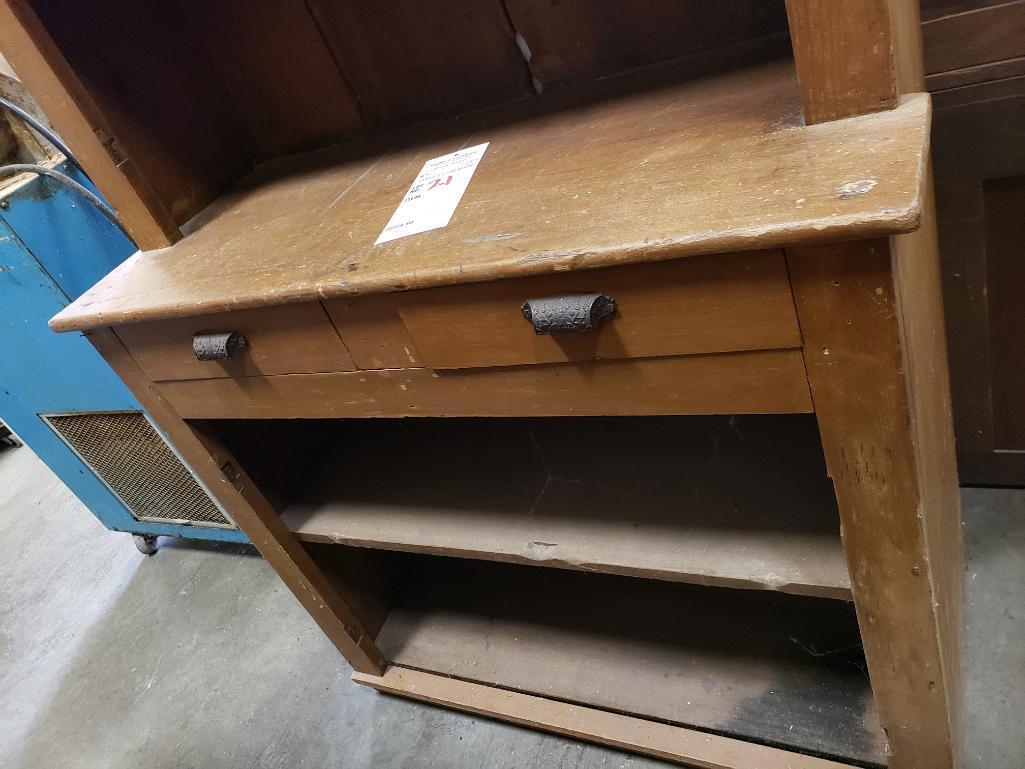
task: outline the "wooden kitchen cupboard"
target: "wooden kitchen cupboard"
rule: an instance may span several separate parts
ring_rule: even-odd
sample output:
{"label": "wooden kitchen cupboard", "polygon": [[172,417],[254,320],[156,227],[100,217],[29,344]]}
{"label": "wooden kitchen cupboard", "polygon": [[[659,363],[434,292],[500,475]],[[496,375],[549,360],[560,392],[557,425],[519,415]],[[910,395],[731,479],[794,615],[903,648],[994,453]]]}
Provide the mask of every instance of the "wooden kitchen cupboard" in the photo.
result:
{"label": "wooden kitchen cupboard", "polygon": [[[2,48],[124,219],[142,250],[51,322],[56,331],[87,333],[175,446],[355,669],[354,680],[393,693],[702,767],[950,767],[956,763],[961,573],[959,517],[928,152],[930,104],[923,90],[917,6],[895,0],[582,3],[527,0],[390,5],[343,1],[200,4],[187,0],[142,7],[116,0],[81,6],[11,0],[0,3]],[[374,243],[425,161],[487,142],[488,147],[448,226],[378,245]],[[537,334],[550,319],[568,330]]]}

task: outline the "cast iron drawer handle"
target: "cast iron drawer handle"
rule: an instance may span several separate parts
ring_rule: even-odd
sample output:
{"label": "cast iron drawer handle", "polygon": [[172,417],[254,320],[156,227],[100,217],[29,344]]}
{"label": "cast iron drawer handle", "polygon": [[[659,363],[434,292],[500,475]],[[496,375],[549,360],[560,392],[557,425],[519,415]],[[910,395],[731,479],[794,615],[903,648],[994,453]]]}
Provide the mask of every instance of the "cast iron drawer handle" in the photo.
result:
{"label": "cast iron drawer handle", "polygon": [[521,306],[523,316],[533,323],[535,333],[539,335],[557,332],[577,332],[594,330],[602,318],[616,312],[616,300],[599,293],[589,293],[530,299]]}
{"label": "cast iron drawer handle", "polygon": [[223,333],[195,334],[193,340],[193,350],[197,359],[201,361],[222,360],[231,359],[238,351],[247,346],[247,339],[240,332],[227,332]]}

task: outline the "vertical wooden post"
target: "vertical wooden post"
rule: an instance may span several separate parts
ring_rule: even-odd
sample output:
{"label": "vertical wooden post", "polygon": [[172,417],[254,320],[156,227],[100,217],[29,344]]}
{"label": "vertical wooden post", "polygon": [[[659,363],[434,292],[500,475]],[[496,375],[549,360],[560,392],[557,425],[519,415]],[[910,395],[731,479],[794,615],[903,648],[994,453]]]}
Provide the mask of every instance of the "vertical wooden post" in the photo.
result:
{"label": "vertical wooden post", "polygon": [[[894,239],[789,249],[787,255],[805,347],[805,359],[828,467],[836,489],[845,551],[878,713],[890,745],[893,769],[946,769],[954,765],[956,706],[959,693],[959,641],[961,569],[959,512],[936,255],[925,246],[914,252]],[[929,239],[915,236],[920,247]]]}
{"label": "vertical wooden post", "polygon": [[144,407],[153,420],[220,503],[228,512],[356,671],[378,675],[384,671],[385,662],[374,641],[350,607],[281,520],[279,514],[258,489],[243,469],[208,430],[185,423],[167,402],[132,357],[111,329],[101,329],[88,333],[90,340]]}
{"label": "vertical wooden post", "polygon": [[788,17],[797,72],[802,92],[806,124],[813,124],[893,108],[901,94],[924,91],[918,0],[787,0]]}
{"label": "vertical wooden post", "polygon": [[[946,769],[955,765],[961,689],[960,636],[963,585],[959,504],[931,180],[924,185],[922,222],[918,232],[877,241],[787,249],[787,256],[804,343],[805,360],[828,465],[839,503],[845,550],[879,716],[889,740],[893,769]],[[787,0],[796,65],[808,124],[891,108],[902,94],[924,90],[918,0]]]}

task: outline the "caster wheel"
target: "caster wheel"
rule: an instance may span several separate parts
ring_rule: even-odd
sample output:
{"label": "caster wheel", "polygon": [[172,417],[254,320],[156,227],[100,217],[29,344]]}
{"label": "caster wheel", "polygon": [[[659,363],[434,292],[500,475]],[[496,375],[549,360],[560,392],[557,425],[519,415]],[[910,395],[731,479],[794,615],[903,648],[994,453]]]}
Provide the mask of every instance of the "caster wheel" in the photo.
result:
{"label": "caster wheel", "polygon": [[139,552],[145,555],[151,555],[157,552],[157,536],[153,535],[133,534],[133,540]]}

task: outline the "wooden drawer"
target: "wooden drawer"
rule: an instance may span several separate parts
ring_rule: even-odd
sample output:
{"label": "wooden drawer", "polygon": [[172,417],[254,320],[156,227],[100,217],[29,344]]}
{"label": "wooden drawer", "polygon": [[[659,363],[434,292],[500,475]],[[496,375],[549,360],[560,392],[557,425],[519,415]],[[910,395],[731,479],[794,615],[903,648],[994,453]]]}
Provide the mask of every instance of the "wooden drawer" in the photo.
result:
{"label": "wooden drawer", "polygon": [[[350,371],[356,370],[352,359],[320,303],[303,303],[170,320],[118,326],[116,332],[142,368],[155,381]],[[245,336],[248,344],[231,359],[224,361],[199,361],[192,347],[194,334],[237,331]]]}
{"label": "wooden drawer", "polygon": [[[779,250],[697,257],[661,262],[450,287],[354,300],[337,300],[326,305],[343,336],[373,337],[386,331],[375,305],[393,305],[389,346],[378,345],[370,363],[387,360],[388,365],[365,365],[354,350],[360,367],[409,367],[417,364],[439,369],[521,365],[591,360],[656,357],[800,347],[801,339],[783,254]],[[618,309],[593,331],[537,335],[520,310],[525,300],[534,298],[596,291],[616,299]],[[408,334],[408,345],[394,342],[396,332]]]}

